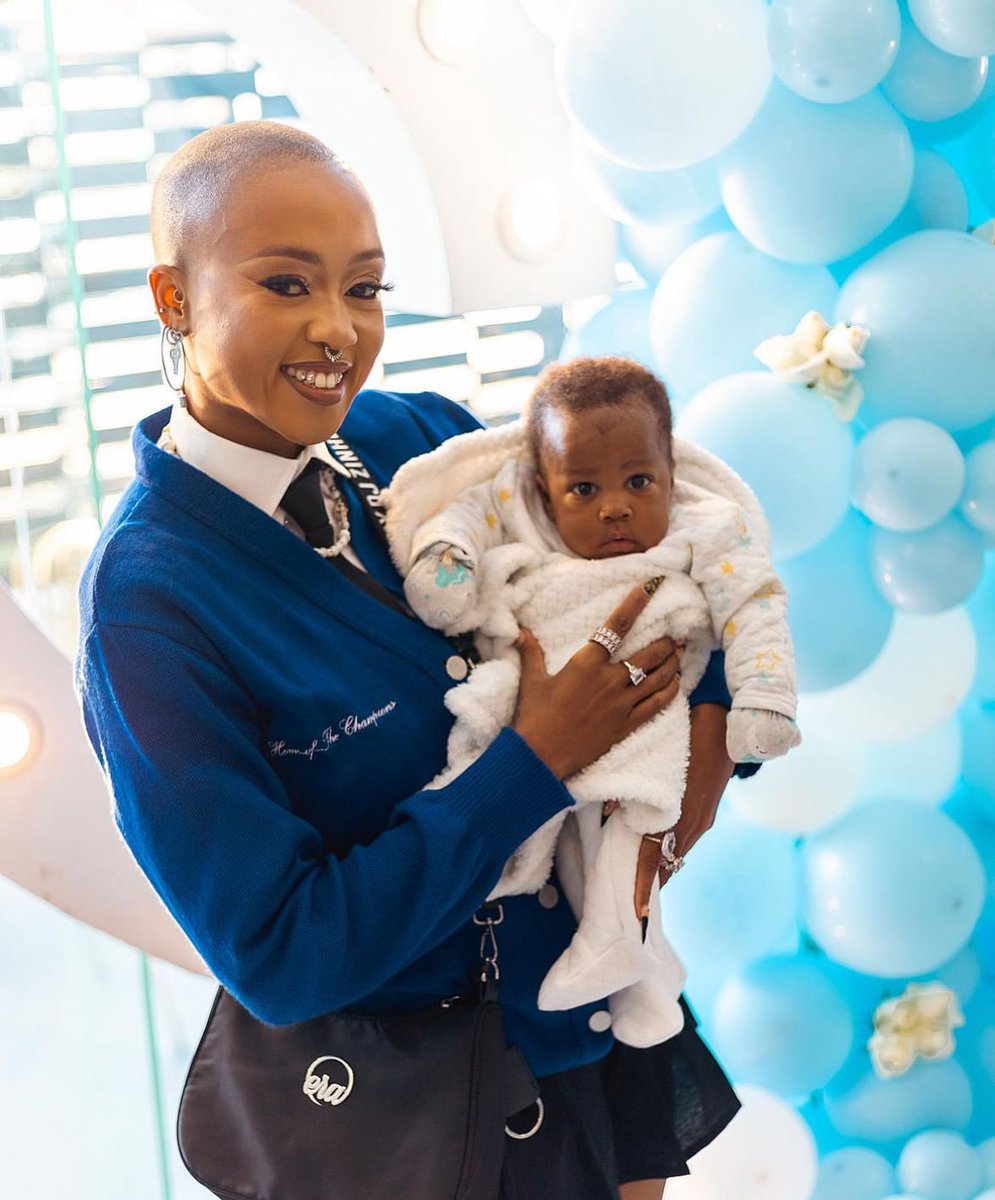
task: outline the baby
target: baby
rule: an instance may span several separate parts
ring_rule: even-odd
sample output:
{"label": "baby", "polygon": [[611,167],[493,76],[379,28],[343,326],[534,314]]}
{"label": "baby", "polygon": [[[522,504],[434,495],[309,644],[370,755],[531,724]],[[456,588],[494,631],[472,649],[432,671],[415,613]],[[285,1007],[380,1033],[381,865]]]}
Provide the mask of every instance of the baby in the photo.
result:
{"label": "baby", "polygon": [[[733,761],[756,761],[781,755],[798,743],[793,661],[784,590],[770,562],[765,521],[754,495],[730,468],[705,452],[675,438],[665,388],[651,372],[629,360],[602,357],[551,366],[538,381],[524,421],[464,435],[400,469],[388,494],[388,533],[410,605],[427,624],[452,634],[473,630],[485,662],[446,699],[457,718],[449,743],[449,764],[439,783],[462,770],[512,717],[519,663],[511,644],[522,625],[535,632],[553,672],[594,632],[600,618],[636,583],[655,580],[651,602],[613,657],[639,687],[641,673],[624,662],[626,654],[665,634],[685,643],[680,696],[662,713],[568,783],[578,802],[575,821],[561,815],[533,835],[509,863],[493,895],[537,890],[547,881],[556,854],[558,875],[580,922],[574,941],[544,980],[539,1007],[564,1008],[609,996],[615,1035],[633,1045],[649,1045],[678,1031],[683,970],[652,917],[646,946],[631,901],[641,835],[670,828],[680,815],[689,745],[687,696],[699,680],[713,648],[723,647],[732,705],[727,727],[727,746]],[[601,802],[611,798],[622,803],[602,829]]]}

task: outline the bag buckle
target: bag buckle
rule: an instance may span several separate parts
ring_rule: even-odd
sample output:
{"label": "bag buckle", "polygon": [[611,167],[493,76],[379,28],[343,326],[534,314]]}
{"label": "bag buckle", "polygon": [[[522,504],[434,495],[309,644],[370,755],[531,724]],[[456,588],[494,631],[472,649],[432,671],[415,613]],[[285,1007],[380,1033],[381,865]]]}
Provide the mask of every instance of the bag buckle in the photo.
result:
{"label": "bag buckle", "polygon": [[500,969],[498,963],[499,952],[495,929],[504,919],[504,908],[498,901],[482,905],[474,915],[473,920],[475,925],[483,928],[480,945],[481,970],[480,982],[485,985],[489,980],[494,981],[500,980]]}

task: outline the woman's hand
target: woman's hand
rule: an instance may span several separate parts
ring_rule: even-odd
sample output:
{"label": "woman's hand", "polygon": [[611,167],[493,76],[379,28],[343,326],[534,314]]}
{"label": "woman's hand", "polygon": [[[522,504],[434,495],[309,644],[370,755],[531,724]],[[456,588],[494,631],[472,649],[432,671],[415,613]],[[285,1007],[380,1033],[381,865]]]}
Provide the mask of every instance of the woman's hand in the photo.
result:
{"label": "woman's hand", "polygon": [[[699,704],[690,709],[690,755],[681,815],[673,829],[676,839],[675,854],[680,857],[687,854],[700,837],[712,826],[721,796],[732,774],[733,764],[726,751],[726,708],[717,704]],[[658,874],[662,888],[673,875],[663,861],[658,834],[644,837],[638,855],[634,899],[636,915],[641,919],[648,915],[653,879]]]}
{"label": "woman's hand", "polygon": [[[647,673],[645,679],[634,687],[625,666],[610,662],[607,651],[598,643],[586,642],[556,675],[548,675],[542,650],[530,631],[523,630],[516,643],[523,663],[518,703],[512,726],[558,778],[563,779],[583,769],[648,720],[663,710],[677,694],[679,683],[679,653],[671,639],[663,638],[632,654],[628,661]],[[651,592],[638,585],[604,622],[623,639],[649,601]]]}

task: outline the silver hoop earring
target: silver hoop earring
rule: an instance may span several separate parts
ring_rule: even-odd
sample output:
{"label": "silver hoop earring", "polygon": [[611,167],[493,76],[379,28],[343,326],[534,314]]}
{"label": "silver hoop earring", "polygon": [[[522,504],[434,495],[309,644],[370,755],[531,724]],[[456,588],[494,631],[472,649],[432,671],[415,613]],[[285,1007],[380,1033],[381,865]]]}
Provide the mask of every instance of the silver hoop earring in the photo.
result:
{"label": "silver hoop earring", "polygon": [[334,363],[338,362],[343,358],[343,354],[341,350],[332,353],[331,348],[326,344],[324,344],[323,351],[325,356],[329,362]]}
{"label": "silver hoop earring", "polygon": [[166,383],[173,390],[178,393],[182,393],[185,376],[185,358],[182,342],[182,335],[177,331],[169,326],[163,326],[161,341],[161,354],[162,368]]}

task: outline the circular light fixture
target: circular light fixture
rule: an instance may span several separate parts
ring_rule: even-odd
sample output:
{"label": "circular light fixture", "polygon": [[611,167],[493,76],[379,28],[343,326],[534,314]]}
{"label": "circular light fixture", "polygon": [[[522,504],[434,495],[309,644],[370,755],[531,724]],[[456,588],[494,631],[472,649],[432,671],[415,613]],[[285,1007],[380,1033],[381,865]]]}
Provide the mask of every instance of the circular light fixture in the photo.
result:
{"label": "circular light fixture", "polygon": [[20,705],[15,705],[0,699],[0,777],[12,775],[25,769],[36,756],[41,742],[40,726],[34,715]]}
{"label": "circular light fixture", "polygon": [[499,202],[498,225],[501,238],[509,252],[521,261],[528,263],[541,263],[549,260],[557,250],[563,231],[563,211],[555,185],[548,179],[535,178],[520,181],[507,189]]}
{"label": "circular light fixture", "polygon": [[420,0],[417,11],[417,24],[419,36],[426,50],[439,61],[446,64],[459,64],[485,44],[490,23],[490,14],[487,0]]}

